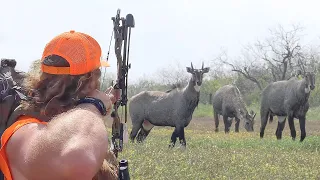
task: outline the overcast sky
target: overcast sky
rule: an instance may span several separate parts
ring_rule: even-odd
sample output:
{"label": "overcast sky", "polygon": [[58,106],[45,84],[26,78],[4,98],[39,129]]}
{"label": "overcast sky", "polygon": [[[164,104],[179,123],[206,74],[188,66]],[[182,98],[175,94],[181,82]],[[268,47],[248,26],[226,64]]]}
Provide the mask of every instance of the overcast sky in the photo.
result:
{"label": "overcast sky", "polygon": [[[217,0],[120,0],[25,0],[0,0],[1,15],[0,20],[0,58],[14,58],[18,61],[17,68],[24,71],[28,70],[32,61],[41,57],[45,44],[55,36],[61,33],[72,29],[86,33],[94,37],[100,44],[106,56],[113,26],[111,18],[116,15],[117,8],[121,8],[121,15],[124,16],[129,13],[134,15],[136,26],[132,31],[131,40],[130,59],[132,66],[130,72],[130,80],[136,79],[144,75],[150,75],[158,69],[173,65],[172,61],[177,61],[183,66],[189,66],[191,61],[198,68],[203,60],[207,63],[220,52],[221,47],[226,48],[230,55],[238,55],[242,45],[253,42],[257,39],[264,39],[268,34],[268,29],[273,28],[280,24],[287,26],[293,23],[299,23],[306,28],[306,41],[319,41],[320,31],[320,20],[319,1],[295,0],[233,0]],[[116,60],[112,46],[109,60],[112,66],[108,71],[115,72],[116,68]]]}

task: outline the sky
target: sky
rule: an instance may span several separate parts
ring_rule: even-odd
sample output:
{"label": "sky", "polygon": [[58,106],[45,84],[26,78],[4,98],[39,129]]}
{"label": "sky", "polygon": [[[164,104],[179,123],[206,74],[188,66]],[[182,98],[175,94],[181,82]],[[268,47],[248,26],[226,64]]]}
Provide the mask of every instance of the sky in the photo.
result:
{"label": "sky", "polygon": [[[129,78],[133,81],[145,76],[150,76],[159,69],[174,66],[174,62],[178,62],[182,66],[190,66],[191,61],[195,67],[200,67],[202,62],[205,62],[205,66],[209,66],[215,56],[221,52],[221,48],[228,50],[229,55],[234,56],[239,54],[243,45],[254,42],[258,39],[263,39],[269,35],[269,29],[280,25],[287,26],[298,23],[305,27],[305,39],[307,43],[320,41],[320,13],[319,9],[320,1],[298,0],[219,0],[105,0],[12,0],[0,0],[1,15],[0,20],[0,58],[13,58],[17,60],[17,69],[27,71],[34,60],[41,58],[42,52],[46,44],[55,36],[63,32],[73,30],[87,33],[96,39],[100,43],[104,58],[107,54],[113,26],[111,18],[116,15],[117,9],[121,8],[121,16],[131,13],[135,19],[135,26],[132,30],[131,37],[130,56],[131,68],[129,72]],[[116,73],[116,60],[113,47],[114,41],[112,41],[109,59],[111,66],[107,71]]]}

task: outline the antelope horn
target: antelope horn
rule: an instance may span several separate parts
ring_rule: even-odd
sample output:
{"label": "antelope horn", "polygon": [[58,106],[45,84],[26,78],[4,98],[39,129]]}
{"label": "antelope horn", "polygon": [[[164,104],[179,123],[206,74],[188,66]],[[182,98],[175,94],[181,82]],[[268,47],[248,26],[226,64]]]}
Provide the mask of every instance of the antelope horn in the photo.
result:
{"label": "antelope horn", "polygon": [[204,62],[202,62],[202,69],[204,69]]}
{"label": "antelope horn", "polygon": [[191,61],[191,65],[192,71],[194,69],[193,66],[192,62]]}

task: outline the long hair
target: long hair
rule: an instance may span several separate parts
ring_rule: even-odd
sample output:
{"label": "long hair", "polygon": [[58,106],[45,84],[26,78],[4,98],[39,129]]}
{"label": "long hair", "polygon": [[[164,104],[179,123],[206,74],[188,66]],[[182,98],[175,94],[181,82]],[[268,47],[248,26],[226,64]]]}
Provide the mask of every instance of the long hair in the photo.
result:
{"label": "long hair", "polygon": [[[95,89],[99,88],[100,84],[99,79],[101,75],[100,68],[83,75],[53,75],[45,73],[40,73],[40,76],[38,77],[31,73],[26,79],[24,83],[29,91],[29,100],[23,103],[23,108],[29,111],[40,112],[41,115],[45,116],[47,121],[59,114],[69,110],[76,106],[76,102],[81,98],[85,97]],[[112,151],[108,151],[101,167],[92,180],[108,179],[113,180],[118,180],[118,162]],[[46,58],[42,63],[48,66],[63,67],[68,67],[69,63],[62,57],[54,55]]]}
{"label": "long hair", "polygon": [[[29,75],[25,80],[25,85],[28,90],[28,94],[29,100],[23,103],[24,109],[29,111],[38,112],[42,115],[51,118],[70,109],[74,107],[79,99],[84,97],[94,90],[99,87],[99,79],[101,75],[100,68],[93,71],[83,75],[54,75],[46,73],[41,72],[40,77],[34,77],[34,75]],[[48,66],[63,67],[70,67],[69,63],[63,58],[57,55],[53,55],[47,57],[42,63]]]}

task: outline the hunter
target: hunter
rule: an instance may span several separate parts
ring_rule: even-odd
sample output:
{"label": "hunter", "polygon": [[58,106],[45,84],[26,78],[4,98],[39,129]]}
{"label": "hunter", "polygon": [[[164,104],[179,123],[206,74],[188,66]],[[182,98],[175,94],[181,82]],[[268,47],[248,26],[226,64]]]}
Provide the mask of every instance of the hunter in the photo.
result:
{"label": "hunter", "polygon": [[17,180],[21,179],[36,180],[49,180],[66,179],[89,180],[94,178],[103,164],[108,152],[108,136],[104,122],[105,116],[110,114],[111,108],[115,100],[113,88],[109,88],[106,92],[99,91],[100,84],[99,80],[101,75],[100,67],[107,67],[110,65],[105,61],[101,61],[101,48],[97,41],[92,37],[86,34],[79,32],[72,31],[65,32],[55,37],[45,46],[41,60],[41,74],[39,79],[32,79],[32,77],[28,77],[27,88],[30,92],[28,101],[22,103],[22,107],[25,111],[34,112],[38,112],[39,116],[24,114],[20,115],[14,123],[5,130],[1,138],[0,161],[0,166],[6,180]]}

